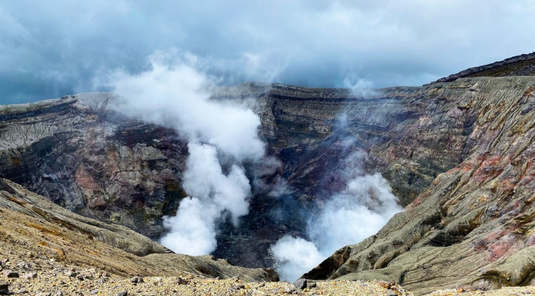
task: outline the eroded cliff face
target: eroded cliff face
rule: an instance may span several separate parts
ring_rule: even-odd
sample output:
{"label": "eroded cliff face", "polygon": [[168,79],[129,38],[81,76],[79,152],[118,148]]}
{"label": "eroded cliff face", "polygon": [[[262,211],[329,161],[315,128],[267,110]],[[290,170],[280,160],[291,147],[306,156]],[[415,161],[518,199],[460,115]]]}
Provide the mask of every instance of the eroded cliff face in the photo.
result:
{"label": "eroded cliff face", "polygon": [[[426,104],[449,106],[441,109],[444,117],[438,117],[432,113],[422,114],[417,120],[419,128],[411,136],[422,140],[436,142],[446,153],[422,149],[420,145],[412,146],[416,156],[421,155],[440,161],[444,158],[457,165],[440,173],[425,191],[407,207],[405,212],[397,214],[379,233],[358,244],[342,248],[312,271],[306,274],[304,278],[355,279],[377,278],[397,282],[418,293],[428,292],[434,287],[454,288],[463,285],[485,288],[507,285],[533,284],[535,272],[534,234],[533,189],[535,172],[533,168],[535,145],[535,77],[520,77],[496,78],[466,78],[447,83],[435,83],[424,87],[420,90],[427,95]],[[395,155],[395,148],[388,152],[388,148],[376,155],[388,163],[391,155]],[[442,138],[436,139],[429,137],[430,129],[442,134]],[[411,158],[406,158],[405,163],[412,164]],[[445,125],[437,130],[433,127],[437,125]],[[446,122],[457,123],[449,126]]]}
{"label": "eroded cliff face", "polygon": [[[455,83],[450,87],[437,85],[420,88],[400,87],[380,90],[365,97],[354,95],[344,89],[311,89],[277,84],[271,85],[249,84],[215,90],[213,100],[235,100],[255,99],[254,110],[262,119],[259,134],[267,143],[268,154],[281,162],[277,171],[258,175],[264,186],[254,186],[249,215],[242,218],[238,229],[229,224],[221,225],[218,238],[218,248],[214,254],[235,264],[253,267],[272,266],[273,262],[268,250],[270,245],[285,234],[304,235],[305,225],[311,214],[321,209],[323,203],[345,186],[344,171],[347,156],[358,150],[368,152],[364,168],[368,173],[381,172],[389,181],[401,204],[407,205],[429,186],[437,175],[458,165],[467,155],[472,144],[469,140],[477,116],[470,112],[469,103],[478,90],[469,85]],[[112,94],[99,93],[78,95],[28,105],[4,106],[0,112],[0,172],[5,176],[75,212],[104,221],[122,224],[153,238],[158,238],[164,231],[161,216],[174,214],[180,201],[185,195],[181,187],[181,179],[188,153],[186,144],[175,131],[127,117],[107,104],[113,101]],[[287,185],[284,195],[274,197],[269,191],[282,181]],[[258,168],[248,168],[249,172],[262,170]]]}
{"label": "eroded cliff face", "polygon": [[181,174],[184,168],[187,150],[174,131],[143,123],[108,110],[105,106],[112,95],[99,93],[82,95],[24,105],[4,106],[0,109],[0,173],[10,179],[72,211],[102,220],[120,223],[148,236],[154,236],[162,231],[160,219],[162,215],[174,213],[178,200],[185,196],[180,186]]}
{"label": "eroded cliff face", "polygon": [[[430,184],[437,175],[457,165],[465,155],[466,151],[466,141],[473,128],[475,117],[468,113],[459,101],[459,96],[469,96],[472,92],[467,92],[468,86],[459,86],[459,94],[454,98],[443,89],[435,87],[412,88],[406,87],[383,89],[366,97],[356,97],[347,91],[328,89],[307,89],[278,85],[274,85],[268,95],[259,97],[259,113],[262,114],[263,128],[270,127],[274,132],[272,137],[267,137],[271,154],[277,156],[285,165],[283,174],[293,186],[301,190],[300,198],[316,199],[340,189],[343,185],[338,175],[345,162],[344,156],[359,149],[366,151],[369,156],[365,166],[369,172],[381,172],[390,182],[402,205],[407,205]],[[351,141],[351,145],[344,145],[344,141]]]}

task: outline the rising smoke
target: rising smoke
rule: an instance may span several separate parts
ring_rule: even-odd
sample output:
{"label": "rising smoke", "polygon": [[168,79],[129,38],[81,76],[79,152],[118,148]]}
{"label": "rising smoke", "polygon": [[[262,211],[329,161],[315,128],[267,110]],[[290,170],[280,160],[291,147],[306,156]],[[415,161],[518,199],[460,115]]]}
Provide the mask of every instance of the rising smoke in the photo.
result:
{"label": "rising smoke", "polygon": [[315,244],[302,238],[285,235],[280,239],[271,247],[271,251],[275,254],[277,262],[276,269],[280,276],[281,280],[287,280],[292,281],[313,268],[325,258],[325,255],[321,254]]}
{"label": "rising smoke", "polygon": [[[330,197],[321,208],[319,214],[308,220],[306,231],[309,240],[297,237],[285,236],[271,247],[276,263],[275,267],[282,280],[294,281],[300,276],[313,268],[336,250],[346,245],[357,243],[380,230],[394,214],[402,210],[387,180],[382,177],[380,173],[368,174],[364,169],[364,165],[367,159],[367,154],[360,149],[349,153],[342,161],[343,169],[338,173],[345,181],[345,187],[339,192]],[[363,80],[346,79],[345,83],[355,97],[368,97],[376,94],[370,83]],[[342,113],[338,120],[337,131],[346,130],[348,118],[346,114]],[[355,145],[353,138],[347,137],[340,141],[347,151],[351,151],[351,147]]]}
{"label": "rising smoke", "polygon": [[378,173],[372,175],[364,174],[359,160],[367,155],[359,151],[348,156],[344,161],[351,164],[342,175],[354,175],[346,181],[346,185],[343,191],[331,197],[326,203],[319,214],[308,221],[307,228],[308,241],[302,238],[284,237],[271,247],[276,261],[276,269],[282,280],[293,281],[314,267],[339,248],[346,245],[358,243],[367,237],[374,234],[396,213],[402,210],[398,203],[398,198],[394,196],[387,180]]}
{"label": "rising smoke", "polygon": [[264,143],[257,137],[257,130],[260,123],[260,118],[244,105],[216,102],[209,100],[208,86],[212,84],[213,79],[198,69],[198,61],[195,56],[173,52],[156,54],[151,57],[149,70],[137,75],[131,75],[119,70],[111,76],[111,85],[114,91],[122,100],[121,111],[150,122],[174,128],[188,139],[189,158],[182,186],[189,196],[181,201],[176,216],[164,218],[164,225],[170,232],[160,241],[175,252],[193,255],[210,254],[216,247],[216,226],[218,222],[229,218],[236,227],[239,222],[239,218],[248,213],[251,188],[243,167],[243,161],[257,162],[264,157]]}
{"label": "rising smoke", "polygon": [[[110,79],[111,88],[122,99],[121,111],[144,120],[176,129],[188,140],[189,155],[182,185],[189,197],[182,199],[175,217],[164,217],[164,225],[169,231],[160,241],[175,252],[193,255],[210,254],[217,246],[216,235],[218,223],[229,220],[238,227],[240,217],[248,214],[251,195],[251,181],[245,176],[244,162],[256,164],[257,171],[272,170],[280,164],[275,160],[265,156],[265,145],[258,137],[257,131],[261,120],[244,104],[216,102],[209,99],[209,89],[215,78],[206,75],[195,56],[173,52],[154,54],[150,60],[150,69],[137,75],[132,75],[122,71],[115,72]],[[379,230],[393,214],[401,210],[386,180],[379,174],[367,175],[362,168],[367,154],[358,150],[345,158],[345,168],[340,174],[347,180],[345,188],[328,199],[319,214],[308,221],[306,232],[309,240],[285,236],[270,248],[276,257],[276,267],[282,279],[293,280],[319,263],[338,248],[348,244],[356,243]],[[283,196],[290,190],[283,179],[273,186],[267,186],[270,196]],[[358,80],[352,84],[355,90],[367,90],[357,95],[364,96],[370,93],[368,89],[362,87],[364,82]],[[255,186],[264,187],[260,180],[254,180]],[[345,145],[352,146],[352,140],[346,140]]]}
{"label": "rising smoke", "polygon": [[351,94],[357,97],[369,97],[377,93],[376,92],[371,81],[364,79],[358,77],[354,75],[350,75],[345,78],[343,82],[343,86],[349,90],[350,90]]}

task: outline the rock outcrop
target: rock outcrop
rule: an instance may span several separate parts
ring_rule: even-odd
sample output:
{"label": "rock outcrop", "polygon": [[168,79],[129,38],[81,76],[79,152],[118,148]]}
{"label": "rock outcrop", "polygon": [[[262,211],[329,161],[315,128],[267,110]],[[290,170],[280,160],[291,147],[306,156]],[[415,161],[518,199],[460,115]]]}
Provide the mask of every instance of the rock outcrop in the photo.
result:
{"label": "rock outcrop", "polygon": [[6,177],[72,211],[104,221],[120,223],[152,238],[163,231],[160,221],[162,215],[171,214],[176,211],[178,201],[185,196],[180,185],[181,173],[184,169],[187,152],[184,142],[180,141],[174,131],[130,119],[106,109],[111,94],[95,93],[23,105],[4,106],[0,108],[0,172]]}
{"label": "rock outcrop", "polygon": [[[214,100],[240,100],[251,97],[256,98],[255,111],[261,118],[260,136],[268,143],[268,154],[280,161],[280,167],[276,172],[258,176],[268,187],[255,187],[249,216],[243,217],[239,230],[230,225],[222,227],[215,256],[229,259],[231,263],[254,267],[270,267],[273,263],[268,253],[269,246],[284,234],[302,235],[310,212],[316,210],[317,205],[342,189],[345,181],[341,173],[346,165],[345,157],[355,150],[368,151],[366,169],[370,172],[380,171],[389,180],[402,205],[407,205],[430,184],[436,175],[458,165],[462,152],[461,148],[470,132],[473,119],[462,112],[454,119],[448,112],[457,105],[455,101],[440,99],[430,103],[426,92],[418,88],[394,88],[382,90],[366,98],[354,96],[345,89],[311,89],[277,84],[273,85],[248,84],[219,90],[214,95]],[[107,105],[114,99],[110,93],[83,94],[25,105],[3,106],[0,110],[0,172],[6,177],[74,212],[103,221],[124,225],[152,238],[158,238],[165,230],[162,225],[162,216],[175,214],[179,201],[186,196],[180,185],[188,153],[186,144],[175,131],[127,117]],[[279,180],[284,180],[288,189],[283,198],[274,198],[268,193]]]}

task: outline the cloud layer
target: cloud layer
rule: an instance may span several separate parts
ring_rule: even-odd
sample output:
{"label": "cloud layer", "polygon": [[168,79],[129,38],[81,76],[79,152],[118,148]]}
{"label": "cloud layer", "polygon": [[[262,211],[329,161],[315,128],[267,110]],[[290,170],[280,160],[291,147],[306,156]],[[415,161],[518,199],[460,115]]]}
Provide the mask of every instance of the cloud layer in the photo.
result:
{"label": "cloud layer", "polygon": [[378,1],[276,0],[267,2],[232,0],[223,2],[205,1],[164,1],[152,2],[124,0],[110,1],[99,0],[82,2],[65,0],[49,1],[27,0],[23,1],[1,1],[0,9],[0,103],[21,102],[95,90],[93,83],[110,70],[120,67],[132,75],[147,69],[146,57],[156,51],[175,48],[196,54],[211,73],[223,78],[221,82],[231,83],[244,80],[274,81],[309,86],[343,86],[347,77],[369,81],[376,87],[400,85],[419,85],[466,68],[499,60],[518,54],[532,52],[535,47],[535,19],[532,15],[535,4],[528,0],[508,2],[498,0],[404,1],[382,0]]}

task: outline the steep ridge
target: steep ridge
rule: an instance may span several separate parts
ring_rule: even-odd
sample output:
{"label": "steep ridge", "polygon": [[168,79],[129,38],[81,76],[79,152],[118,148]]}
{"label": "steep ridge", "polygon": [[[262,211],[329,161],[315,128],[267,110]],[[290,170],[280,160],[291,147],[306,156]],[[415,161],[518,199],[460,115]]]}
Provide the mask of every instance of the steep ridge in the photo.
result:
{"label": "steep ridge", "polygon": [[169,276],[180,276],[189,275],[214,278],[230,278],[237,277],[250,281],[271,281],[279,279],[276,273],[269,269],[250,269],[232,266],[226,261],[208,256],[195,257],[175,254],[153,241],[123,226],[105,223],[75,214],[59,206],[11,181],[0,178],[0,240],[4,249],[8,249],[12,252],[28,252],[32,255],[62,262],[72,265],[102,269],[114,274],[125,276],[141,275],[146,276],[164,275]]}
{"label": "steep ridge", "polygon": [[515,76],[526,76],[535,75],[535,51],[534,53],[518,55],[504,60],[481,66],[473,67],[440,79],[436,82],[446,82],[455,80],[459,78],[472,77],[492,77]]}
{"label": "steep ridge", "polygon": [[[428,292],[435,288],[453,288],[464,284],[479,288],[533,284],[535,275],[534,252],[535,235],[533,205],[533,164],[535,147],[535,78],[518,76],[497,78],[463,78],[447,83],[435,83],[421,88],[429,93],[428,103],[438,100],[456,102],[447,112],[452,121],[462,117],[470,118],[471,125],[465,132],[464,144],[448,146],[443,148],[457,150],[460,164],[440,174],[418,198],[407,207],[405,212],[398,214],[378,233],[358,244],[344,247],[303,277],[311,279],[382,279],[399,283],[418,293]],[[426,135],[426,127],[437,120],[432,116],[419,118],[423,128],[417,136]],[[440,159],[442,154],[434,154],[435,159]]]}

